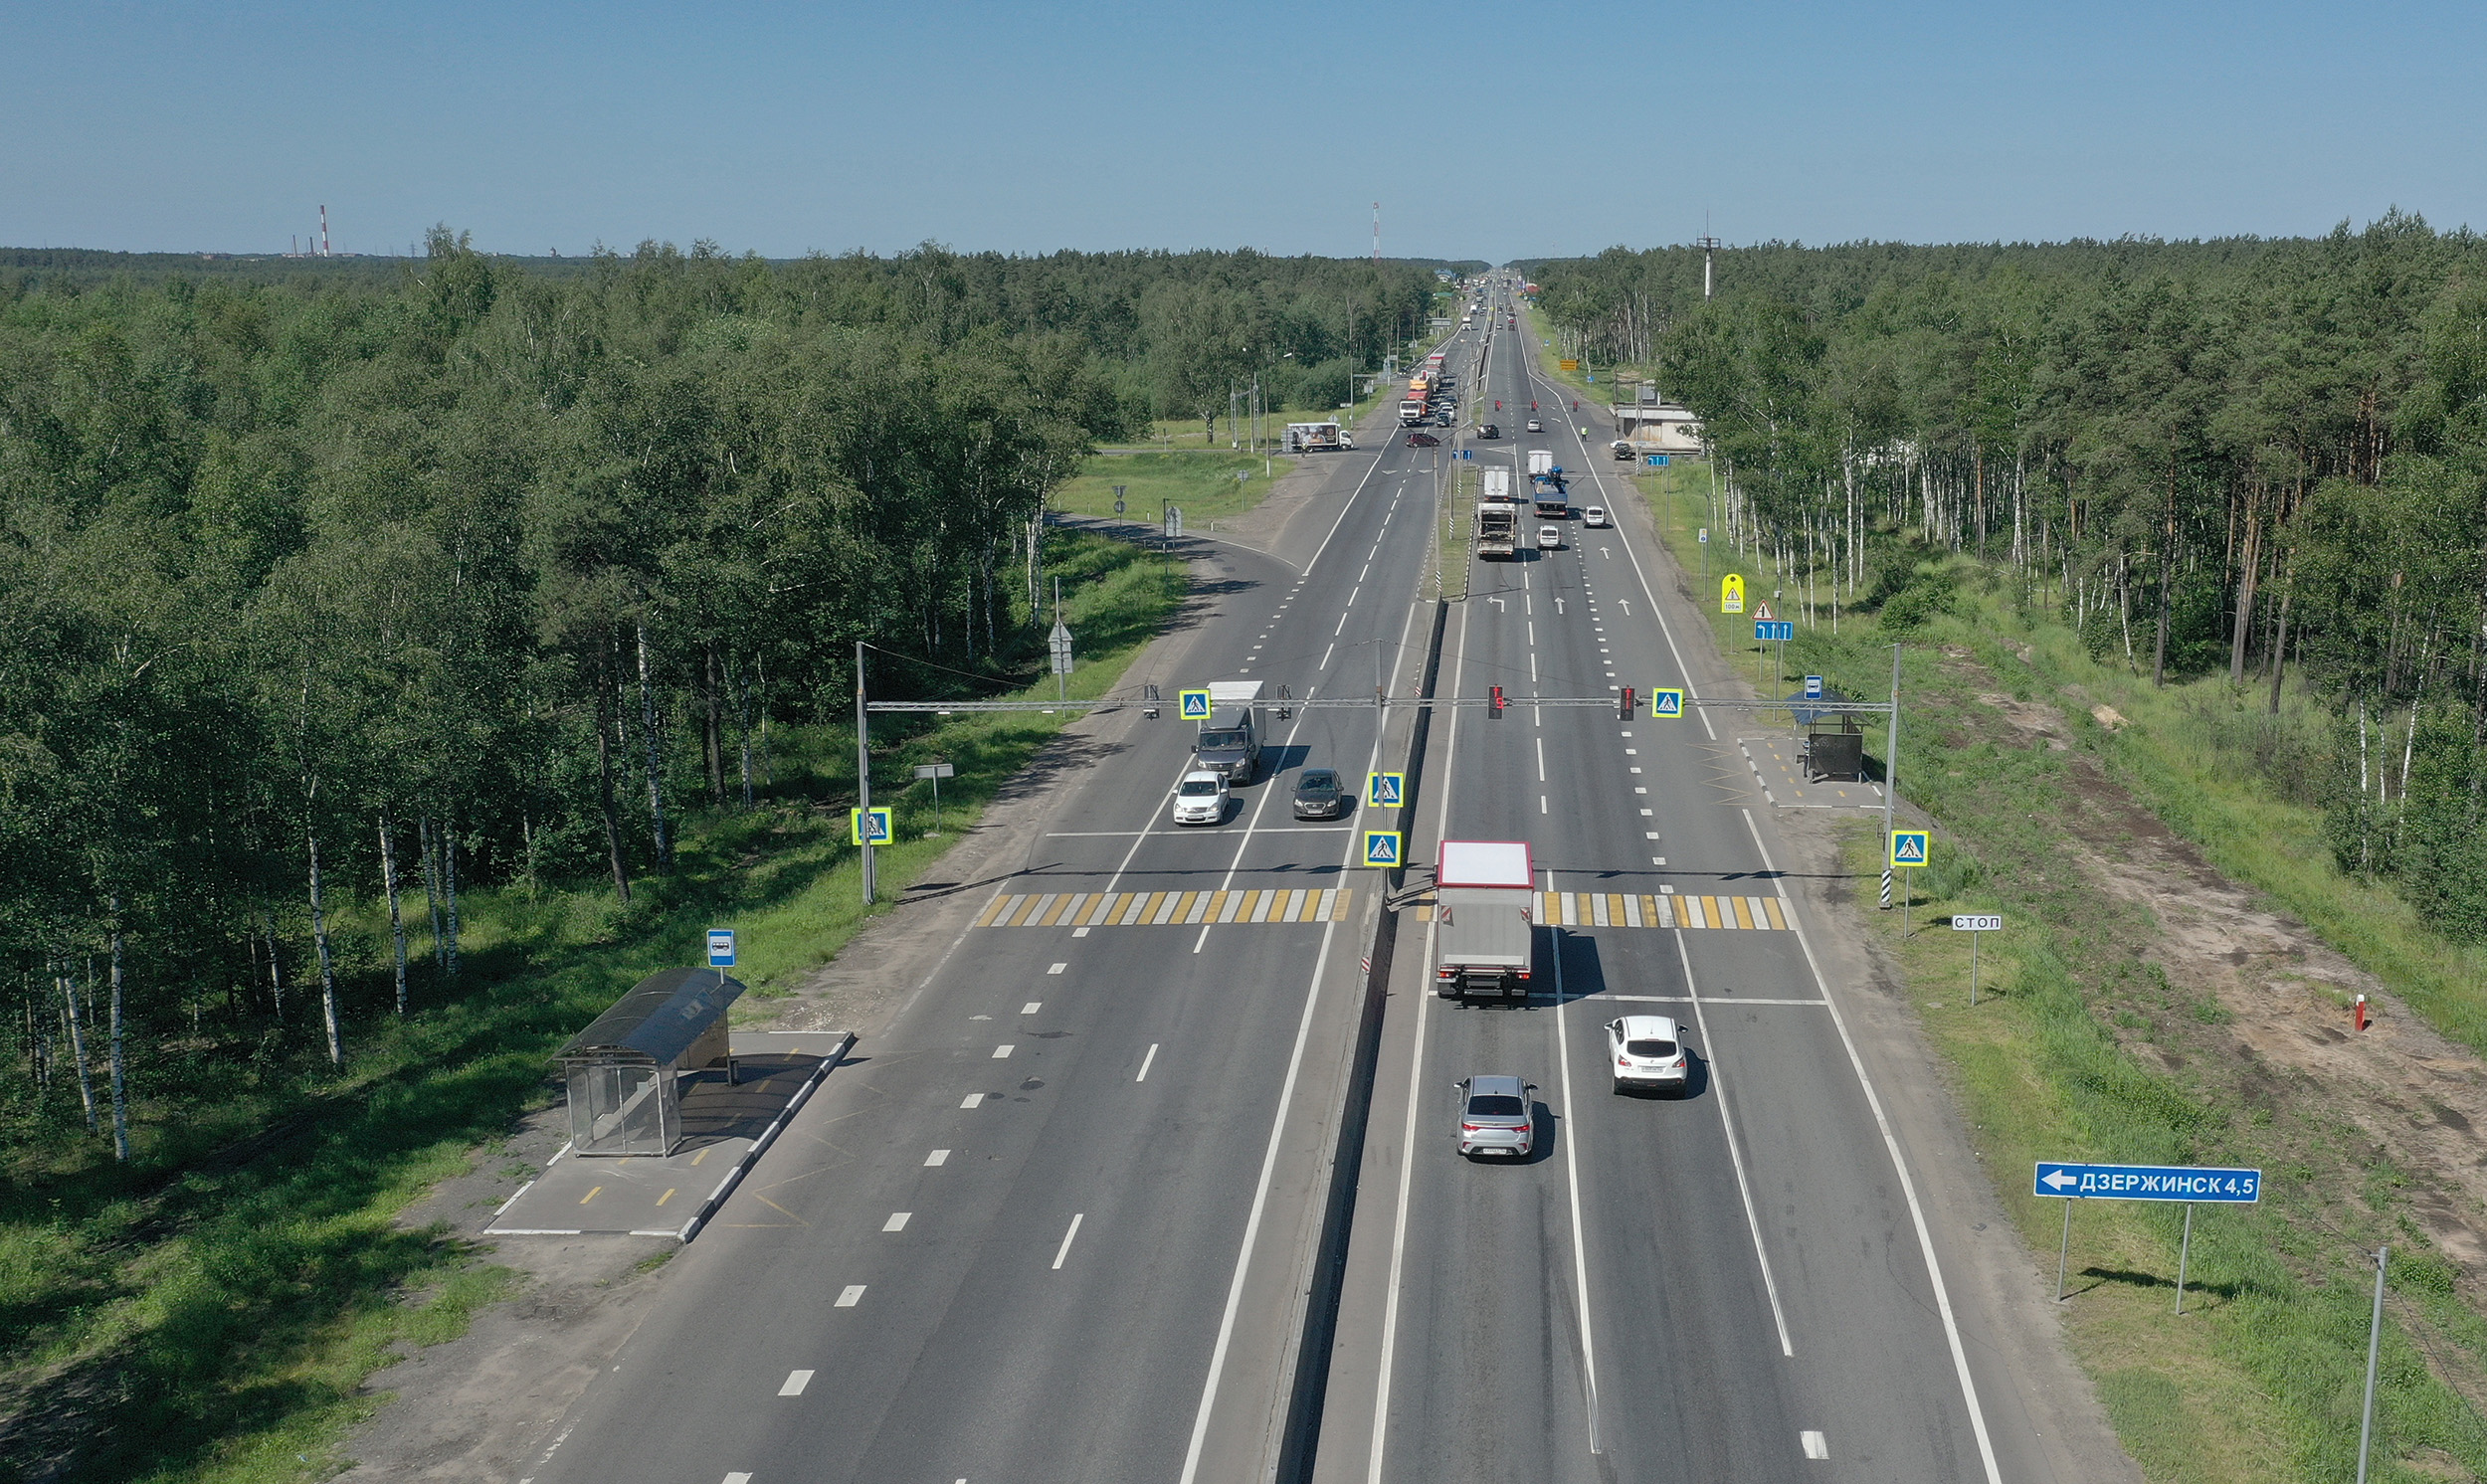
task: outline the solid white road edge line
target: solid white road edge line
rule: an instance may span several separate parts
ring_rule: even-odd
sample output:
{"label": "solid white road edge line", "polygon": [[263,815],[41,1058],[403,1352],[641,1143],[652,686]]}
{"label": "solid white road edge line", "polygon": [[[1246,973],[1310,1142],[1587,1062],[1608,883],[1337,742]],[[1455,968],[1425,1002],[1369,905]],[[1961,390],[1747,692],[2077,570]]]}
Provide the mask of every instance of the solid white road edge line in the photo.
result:
{"label": "solid white road edge line", "polygon": [[[1989,1484],[2002,1484],[2001,1472],[1951,1301],[1914,1182],[1880,1099],[1871,1082],[1840,1010],[1834,1000],[1783,881],[1774,880],[1778,895],[1786,905],[1786,916],[1800,943],[1874,1118],[1906,1199],[1980,1451]],[[1750,810],[1741,810],[1767,870],[1777,873]]]}
{"label": "solid white road edge line", "polygon": [[[1426,1029],[1435,990],[1429,978],[1421,982],[1406,1114],[1377,1378],[1368,1471],[1368,1484],[1381,1484],[1389,1420],[1396,1332],[1402,1287],[1412,1177],[1417,1156],[1416,1129],[1422,1090]],[[1437,841],[1446,831],[1448,804],[1458,738],[1456,707],[1447,711],[1448,738],[1435,829]],[[1462,604],[1459,640],[1453,655],[1450,695],[1457,698],[1463,672],[1466,630],[1471,607]],[[1429,917],[1426,936],[1425,975],[1431,974],[1438,923]]]}
{"label": "solid white road edge line", "polygon": [[1694,979],[1683,928],[1672,929],[1683,970],[1687,994],[1704,1042],[1703,1053],[1710,1066],[1711,1095],[1721,1114],[1723,1130],[1760,1268],[1785,1359],[1793,1357],[1793,1347],[1773,1270],[1770,1264],[1749,1178],[1736,1135],[1732,1114],[1718,1072],[1718,1056]]}
{"label": "solid white road edge line", "polygon": [[[1555,982],[1555,1031],[1563,1099],[1564,1140],[1572,1221],[1578,1316],[1581,1332],[1591,1454],[1600,1454],[1598,1395],[1595,1369],[1594,1335],[1586,1269],[1584,1224],[1582,1217],[1576,1154],[1579,1140],[1578,1125],[1573,1115],[1571,1067],[1568,1052],[1568,1026],[1563,1013],[1565,1006],[1561,927],[1549,925],[1553,938]],[[1547,891],[1555,889],[1550,868],[1545,873]]]}
{"label": "solid white road edge line", "polygon": [[[1195,1484],[1210,1419],[1229,1351],[1283,1133],[1319,997],[1319,988],[1335,938],[1337,921],[1326,921],[1315,962],[1246,1223],[1179,1483]],[[1368,777],[1380,761],[1383,728],[1377,725],[1368,765]],[[1407,632],[1417,609],[1412,603],[1400,642],[1401,664],[1405,663]],[[1352,867],[1357,846],[1352,838],[1342,853],[1341,869]]]}

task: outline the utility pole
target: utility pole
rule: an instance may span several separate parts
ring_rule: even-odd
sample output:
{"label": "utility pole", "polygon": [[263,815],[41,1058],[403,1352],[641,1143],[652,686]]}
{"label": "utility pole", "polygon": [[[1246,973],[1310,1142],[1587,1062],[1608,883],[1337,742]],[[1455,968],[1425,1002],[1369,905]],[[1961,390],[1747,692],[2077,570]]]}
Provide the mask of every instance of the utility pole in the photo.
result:
{"label": "utility pole", "polygon": [[867,907],[875,900],[875,875],[874,846],[869,843],[871,814],[868,765],[868,736],[864,662],[865,643],[859,641],[856,645],[856,719],[858,735],[859,803],[861,810],[858,836],[866,842],[861,846],[862,898]]}
{"label": "utility pole", "polygon": [[2374,1408],[2389,1246],[2378,1247],[2374,1255],[2376,1282],[2365,1383],[2357,1476],[2357,1484],[2367,1484],[2373,1428]]}
{"label": "utility pole", "polygon": [[1901,675],[1901,646],[1895,643],[1892,647],[1894,650],[1886,747],[1885,777],[1883,783],[1885,802],[1883,839],[1886,857],[1881,886],[1881,906],[1887,911],[1890,903],[1894,869],[1890,862],[1890,843],[1894,827],[1894,803],[1896,795],[1896,753]]}

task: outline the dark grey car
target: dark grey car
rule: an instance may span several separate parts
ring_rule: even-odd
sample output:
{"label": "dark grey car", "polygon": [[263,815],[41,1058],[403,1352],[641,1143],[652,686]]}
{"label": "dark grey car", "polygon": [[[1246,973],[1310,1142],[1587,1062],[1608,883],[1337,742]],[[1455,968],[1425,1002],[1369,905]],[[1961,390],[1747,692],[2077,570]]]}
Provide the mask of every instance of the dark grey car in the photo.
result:
{"label": "dark grey car", "polygon": [[1336,771],[1328,769],[1307,769],[1299,774],[1292,796],[1293,817],[1300,820],[1341,818],[1346,812],[1348,801],[1340,778]]}

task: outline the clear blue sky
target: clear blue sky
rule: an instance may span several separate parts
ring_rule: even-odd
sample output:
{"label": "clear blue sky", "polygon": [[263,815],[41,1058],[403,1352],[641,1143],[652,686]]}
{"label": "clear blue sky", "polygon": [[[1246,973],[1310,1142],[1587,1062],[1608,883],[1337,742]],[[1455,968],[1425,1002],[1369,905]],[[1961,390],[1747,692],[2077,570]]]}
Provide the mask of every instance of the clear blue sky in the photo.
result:
{"label": "clear blue sky", "polygon": [[281,252],[326,202],[339,250],[395,251],[443,221],[505,253],[705,239],[771,256],[942,242],[965,251],[1254,246],[1277,254],[1368,252],[1372,201],[1383,202],[1385,252],[1497,260],[1685,241],[1709,228],[1730,242],[2302,234],[2402,206],[2443,227],[2487,223],[2487,6],[2443,4],[1791,4],[1028,5],[355,4],[0,3],[0,245]]}

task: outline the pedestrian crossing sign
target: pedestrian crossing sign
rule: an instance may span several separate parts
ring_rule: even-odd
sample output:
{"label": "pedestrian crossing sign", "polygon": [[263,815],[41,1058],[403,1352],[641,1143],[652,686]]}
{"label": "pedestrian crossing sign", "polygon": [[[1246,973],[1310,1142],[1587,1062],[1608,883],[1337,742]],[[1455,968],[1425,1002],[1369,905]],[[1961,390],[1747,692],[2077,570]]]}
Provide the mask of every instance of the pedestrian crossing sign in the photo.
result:
{"label": "pedestrian crossing sign", "polygon": [[850,808],[850,843],[856,845],[884,845],[892,842],[891,811],[887,808],[875,808],[868,810]]}
{"label": "pedestrian crossing sign", "polygon": [[1211,693],[1207,688],[1192,689],[1188,688],[1179,691],[1179,716],[1183,719],[1207,721],[1212,716]]}
{"label": "pedestrian crossing sign", "polygon": [[1393,808],[1401,805],[1404,792],[1404,774],[1377,772],[1369,775],[1366,803],[1371,808]]}
{"label": "pedestrian crossing sign", "polygon": [[1928,864],[1930,847],[1930,833],[1922,830],[1895,830],[1891,833],[1889,863],[1895,867],[1922,867]]}
{"label": "pedestrian crossing sign", "polygon": [[1402,863],[1402,834],[1398,832],[1368,831],[1363,834],[1364,848],[1363,863],[1370,867],[1395,868]]}
{"label": "pedestrian crossing sign", "polygon": [[1653,717],[1679,718],[1683,715],[1684,691],[1676,688],[1656,688],[1649,691],[1650,713]]}

